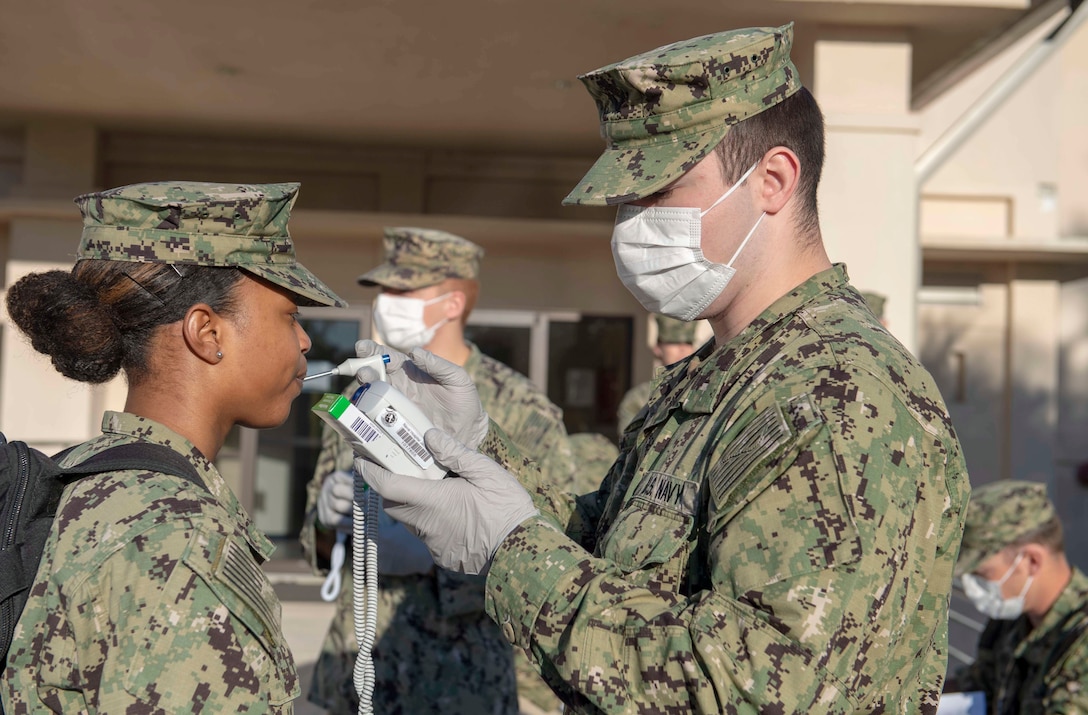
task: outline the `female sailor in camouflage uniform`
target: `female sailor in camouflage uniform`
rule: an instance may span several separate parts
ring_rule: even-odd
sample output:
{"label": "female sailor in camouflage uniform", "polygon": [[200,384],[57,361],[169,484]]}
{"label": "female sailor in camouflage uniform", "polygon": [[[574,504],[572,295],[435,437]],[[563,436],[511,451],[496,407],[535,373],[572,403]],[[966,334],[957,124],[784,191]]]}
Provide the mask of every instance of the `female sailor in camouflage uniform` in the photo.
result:
{"label": "female sailor in camouflage uniform", "polygon": [[118,471],[82,479],[66,490],[45,549],[37,578],[15,633],[2,681],[5,713],[71,712],[126,713],[228,712],[288,713],[300,690],[295,667],[280,628],[280,605],[260,566],[273,547],[256,528],[212,463],[234,424],[266,429],[283,423],[301,387],[310,341],[296,320],[299,304],[345,304],[296,260],[286,224],[299,185],[224,185],[181,182],[133,185],[77,198],[85,223],[75,268],[28,275],[10,288],[7,301],[14,322],[65,377],[100,384],[123,370],[129,387],[124,411],[104,414],[101,436],[76,447],[63,462],[72,465],[112,446],[141,440],[171,447],[193,464],[203,484],[149,471]]}

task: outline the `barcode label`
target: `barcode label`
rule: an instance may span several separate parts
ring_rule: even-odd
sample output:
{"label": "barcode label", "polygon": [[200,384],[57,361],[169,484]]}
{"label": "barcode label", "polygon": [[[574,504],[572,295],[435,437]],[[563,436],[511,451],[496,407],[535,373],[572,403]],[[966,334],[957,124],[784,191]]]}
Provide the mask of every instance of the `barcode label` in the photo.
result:
{"label": "barcode label", "polygon": [[383,423],[391,430],[388,434],[394,439],[408,457],[423,470],[430,468],[435,462],[425,447],[422,436],[417,429],[393,408],[389,408],[382,418]]}
{"label": "barcode label", "polygon": [[365,415],[361,414],[354,420],[350,426],[350,430],[356,435],[365,443],[371,442],[378,438],[380,433],[370,420]]}
{"label": "barcode label", "polygon": [[416,456],[418,460],[422,460],[424,463],[430,461],[430,456],[423,444],[419,443],[411,433],[403,426],[397,431],[397,435],[405,449],[406,449]]}

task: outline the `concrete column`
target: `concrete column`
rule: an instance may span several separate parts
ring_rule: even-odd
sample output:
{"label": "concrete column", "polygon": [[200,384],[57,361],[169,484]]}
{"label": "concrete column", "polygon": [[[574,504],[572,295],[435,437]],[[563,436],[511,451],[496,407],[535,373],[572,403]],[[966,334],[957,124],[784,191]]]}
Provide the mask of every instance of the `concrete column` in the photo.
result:
{"label": "concrete column", "polygon": [[827,126],[827,155],[819,198],[824,241],[832,261],[847,263],[853,285],[862,290],[873,290],[887,296],[885,314],[889,328],[911,351],[916,349],[916,294],[921,278],[913,173],[918,127],[909,110],[911,47],[908,42],[892,37],[882,42],[838,36],[817,40],[814,45],[814,92],[825,114]]}
{"label": "concrete column", "polygon": [[[55,370],[47,357],[34,351],[22,334],[11,325],[5,309],[4,316],[4,338],[0,344],[0,429],[11,438],[26,441],[45,450],[85,439],[90,435],[91,410],[95,404],[92,390],[89,386],[66,379]],[[73,264],[65,256],[72,253],[78,239],[78,224],[60,221],[18,220],[9,226],[9,245],[12,258],[5,267],[5,284],[10,285],[27,273],[56,269],[67,269]]]}
{"label": "concrete column", "polygon": [[1088,510],[1088,484],[1078,480],[1078,470],[1081,464],[1088,464],[1088,442],[1084,437],[1084,425],[1088,424],[1088,307],[1088,279],[1082,279],[1061,285],[1061,345],[1059,407],[1059,424],[1057,436],[1055,478],[1052,491],[1066,530],[1067,555],[1082,569],[1088,568],[1088,521],[1082,517]]}
{"label": "concrete column", "polygon": [[1057,281],[1039,280],[1014,280],[1010,285],[1010,368],[1010,435],[1008,477],[1048,483],[1053,481],[1057,436],[1060,332],[1060,285]]}

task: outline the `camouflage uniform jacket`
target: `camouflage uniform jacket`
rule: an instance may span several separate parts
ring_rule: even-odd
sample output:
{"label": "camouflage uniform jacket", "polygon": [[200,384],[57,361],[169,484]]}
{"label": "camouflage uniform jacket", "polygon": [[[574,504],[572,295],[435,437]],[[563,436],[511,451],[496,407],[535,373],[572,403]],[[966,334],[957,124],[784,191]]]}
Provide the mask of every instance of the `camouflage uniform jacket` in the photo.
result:
{"label": "camouflage uniform jacket", "polygon": [[[617,409],[617,429],[622,435],[626,428],[638,415],[641,410],[646,407],[654,390],[655,380],[651,380],[635,385],[624,394]],[[658,367],[655,371],[655,376],[664,368]]]}
{"label": "camouflage uniform jacket", "polygon": [[563,484],[569,481],[572,468],[572,458],[561,410],[555,405],[524,376],[506,365],[483,354],[473,343],[468,343],[471,353],[464,367],[475,385],[482,404],[491,419],[500,426],[521,451],[535,460],[543,473],[554,483]]}
{"label": "camouflage uniform jacket", "polygon": [[72,465],[111,446],[141,440],[170,446],[194,463],[208,490],[174,476],[129,470],[80,479],[66,490],[25,609],[18,623],[4,676],[4,705],[6,714],[51,712],[144,713],[212,712],[219,713],[289,713],[300,689],[294,663],[281,631],[280,604],[260,567],[274,547],[254,526],[216,469],[182,436],[155,422],[126,413],[106,412],[102,436],[76,448],[64,462]]}
{"label": "camouflage uniform jacket", "polygon": [[[414,713],[439,710],[449,713],[517,713],[517,694],[511,648],[484,610],[484,579],[435,568],[431,573],[409,576],[380,576],[377,642],[374,650],[376,689],[373,698],[376,711],[386,713]],[[527,454],[539,459],[545,475],[567,485],[572,471],[570,448],[560,409],[552,403],[523,375],[487,356],[469,342],[471,353],[464,367],[477,388],[483,406],[493,420],[509,431],[514,442]],[[336,610],[315,669],[309,700],[335,713],[355,713],[358,704],[351,678],[356,654],[349,557]],[[328,564],[320,563],[314,547],[317,499],[325,476],[335,470],[352,471],[354,454],[334,432],[324,428],[321,452],[308,491],[306,518],[300,541],[315,573],[324,573]],[[358,385],[354,381],[344,392],[350,395]]]}
{"label": "camouflage uniform jacket", "polygon": [[[840,267],[816,274],[774,303],[739,335],[715,349],[713,342],[659,375],[647,415],[627,428],[618,460],[596,494],[573,499],[543,486],[531,467],[518,470],[543,515],[518,526],[497,550],[487,580],[487,609],[511,641],[530,650],[545,677],[577,713],[774,713],[934,712],[945,670],[948,602],[969,492],[963,457],[944,404],[928,373],[872,316]],[[480,450],[517,465],[501,435],[490,431]]]}
{"label": "camouflage uniform jacket", "polygon": [[620,433],[624,432],[629,424],[636,418],[638,414],[647,404],[652,393],[654,382],[651,380],[634,386],[625,393],[617,409],[617,427]]}
{"label": "camouflage uniform jacket", "polygon": [[983,691],[986,695],[989,713],[1003,715],[1043,713],[1054,714],[1088,714],[1088,577],[1075,567],[1071,580],[1038,627],[1032,629],[1026,615],[1014,620],[991,620],[981,636],[975,662],[954,676],[956,689],[966,691]]}

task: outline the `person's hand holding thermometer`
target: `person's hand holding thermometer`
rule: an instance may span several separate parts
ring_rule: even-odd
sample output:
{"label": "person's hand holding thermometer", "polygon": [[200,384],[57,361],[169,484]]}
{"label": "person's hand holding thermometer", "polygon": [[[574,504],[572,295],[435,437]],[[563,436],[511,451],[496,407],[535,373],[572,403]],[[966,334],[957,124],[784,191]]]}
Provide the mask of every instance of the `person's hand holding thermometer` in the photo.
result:
{"label": "person's hand holding thermometer", "polygon": [[[349,486],[344,474],[335,472],[327,477],[318,506],[319,515],[327,496],[337,533],[330,560],[330,571],[320,595],[327,601],[335,600],[340,590],[341,574],[346,556],[347,529],[352,530],[355,547],[352,571],[357,582],[354,589],[353,608],[359,652],[354,680],[360,699],[360,712],[369,712],[374,679],[371,651],[376,633],[377,583],[378,566],[376,541],[379,516],[378,498],[367,487],[360,475],[360,464],[379,465],[395,473],[423,479],[442,480],[447,470],[437,465],[425,446],[423,435],[432,428],[431,422],[421,410],[387,381],[386,366],[392,362],[390,354],[373,349],[367,354],[345,361],[332,370],[308,376],[307,380],[331,375],[356,376],[361,384],[350,399],[335,393],[325,394],[312,410],[344,438],[360,458],[356,463],[356,475]],[[342,514],[350,492],[351,520],[335,518]],[[396,370],[404,366],[405,357],[397,354]]]}
{"label": "person's hand holding thermometer", "polygon": [[350,400],[342,395],[331,393],[324,395],[312,409],[317,415],[331,426],[349,443],[356,454],[398,474],[429,479],[442,479],[447,471],[436,464],[424,445],[423,436],[433,425],[424,413],[411,401],[386,381],[386,364],[391,361],[387,354],[376,354],[371,356],[346,360],[333,370],[313,376],[318,377],[330,374],[357,375],[361,383]]}

